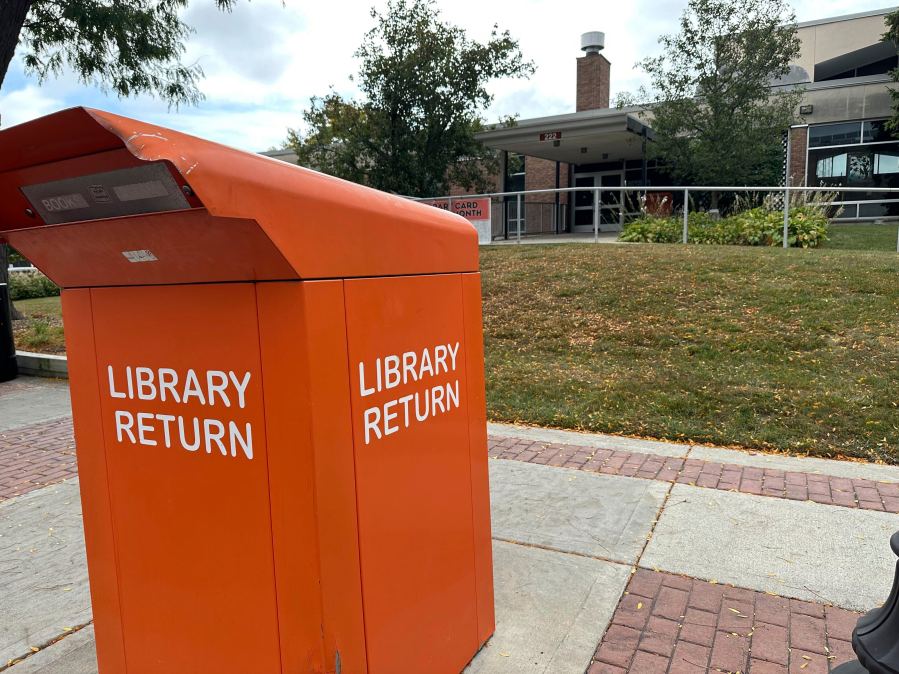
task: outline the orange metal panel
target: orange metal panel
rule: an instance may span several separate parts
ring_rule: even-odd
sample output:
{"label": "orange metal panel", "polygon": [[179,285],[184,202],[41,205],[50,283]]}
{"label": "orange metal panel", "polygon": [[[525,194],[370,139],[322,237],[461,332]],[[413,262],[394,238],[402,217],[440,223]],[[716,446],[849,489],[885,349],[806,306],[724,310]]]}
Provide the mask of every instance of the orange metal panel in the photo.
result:
{"label": "orange metal panel", "polygon": [[92,611],[95,627],[98,662],[104,673],[120,673],[126,670],[117,574],[115,544],[108,484],[105,447],[100,410],[100,383],[97,376],[90,290],[63,290],[62,295],[63,316],[66,329],[66,341],[80,489],[90,581]]}
{"label": "orange metal panel", "polygon": [[365,665],[352,455],[342,288],[340,281],[331,282],[258,284],[257,290],[266,404],[274,542],[281,631],[292,638],[282,640],[284,672],[333,672],[339,650],[343,672],[365,672]]}
{"label": "orange metal panel", "polygon": [[[84,110],[83,114],[69,110],[0,131],[0,157],[11,151],[26,165],[53,164],[53,178],[72,177],[109,169],[99,161],[109,150],[108,135],[97,132],[98,127],[119,138],[120,146],[142,161],[170,161],[213,216],[256,220],[302,278],[311,279],[447,272],[476,271],[478,262],[475,228],[462,218],[444,211],[255,154],[246,153],[163,128],[100,111]],[[23,198],[18,191],[25,183],[17,162],[0,162],[9,173],[0,177],[0,230],[34,226],[23,218]],[[77,149],[86,155],[71,160],[72,146],[64,145],[57,154],[47,150],[23,157],[17,150],[23,145],[38,145],[46,133],[58,134],[60,125],[69,135],[92,138],[99,154],[89,154],[90,144],[80,143]],[[58,170],[57,160],[69,161],[71,170],[63,177]]]}
{"label": "orange metal panel", "polygon": [[250,284],[93,289],[91,298],[117,560],[128,672],[277,672],[281,671],[273,560],[266,439],[254,287]]}
{"label": "orange metal panel", "polygon": [[465,370],[466,354],[461,287],[458,275],[429,276],[345,281],[360,547],[368,661],[372,673],[413,672],[459,672],[478,648],[478,637],[469,455],[468,390]]}
{"label": "orange metal panel", "polygon": [[300,283],[254,284],[257,302],[264,396],[275,574],[278,602],[279,629],[286,637],[281,639],[281,658],[283,672],[325,672],[321,637],[322,619],[319,560],[315,512],[315,477],[313,448],[308,410],[309,391],[305,365],[303,300]]}
{"label": "orange metal panel", "polygon": [[471,486],[472,493],[478,620],[478,642],[482,645],[495,631],[491,526],[490,519],[489,473],[488,466],[485,386],[480,274],[461,274],[466,347],[466,367],[469,401],[468,408],[469,422]]}
{"label": "orange metal panel", "polygon": [[54,113],[54,124],[42,124],[39,129],[24,123],[5,130],[10,140],[4,147],[0,157],[0,172],[100,152],[121,147],[121,139],[112,133],[95,123],[85,108],[73,108]]}
{"label": "orange metal panel", "polygon": [[316,498],[324,620],[323,633],[328,671],[335,671],[338,654],[342,673],[359,674],[369,671],[366,656],[358,532],[355,472],[347,346],[343,281],[316,281],[302,283],[305,312],[305,347],[307,374],[311,396],[309,402],[310,430],[315,448]]}
{"label": "orange metal panel", "polygon": [[[144,215],[9,231],[6,236],[11,244],[62,287],[96,287],[110,285],[131,285],[292,279],[297,274],[254,221],[212,217],[203,209],[149,215]],[[149,262],[129,262],[123,252],[148,249],[157,259]]]}

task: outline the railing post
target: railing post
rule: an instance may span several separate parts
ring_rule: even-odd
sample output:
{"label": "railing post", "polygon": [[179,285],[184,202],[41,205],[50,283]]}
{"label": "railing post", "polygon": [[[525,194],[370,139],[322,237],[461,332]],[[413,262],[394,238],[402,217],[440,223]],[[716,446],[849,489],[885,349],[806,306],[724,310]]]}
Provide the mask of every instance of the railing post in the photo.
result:
{"label": "railing post", "polygon": [[683,221],[682,244],[688,244],[688,235],[689,199],[689,189],[685,187],[684,192]]}
{"label": "railing post", "polygon": [[625,192],[623,189],[620,192],[619,207],[619,226],[623,229],[625,221]]}
{"label": "railing post", "polygon": [[598,243],[600,205],[600,189],[596,189],[594,192],[593,224],[594,234],[594,243]]}
{"label": "railing post", "polygon": [[789,226],[789,211],[790,207],[789,200],[789,189],[785,187],[784,194],[783,223],[783,248],[788,248],[789,246],[788,240]]}
{"label": "railing post", "polygon": [[509,204],[508,199],[504,196],[502,199],[502,207],[503,229],[503,236],[504,240],[508,241],[509,237],[509,219],[508,208]]}
{"label": "railing post", "polygon": [[520,244],[521,242],[521,214],[522,216],[521,210],[522,202],[520,193],[516,195],[517,205],[517,210],[516,214],[517,218],[517,225],[516,229],[517,239],[517,243]]}

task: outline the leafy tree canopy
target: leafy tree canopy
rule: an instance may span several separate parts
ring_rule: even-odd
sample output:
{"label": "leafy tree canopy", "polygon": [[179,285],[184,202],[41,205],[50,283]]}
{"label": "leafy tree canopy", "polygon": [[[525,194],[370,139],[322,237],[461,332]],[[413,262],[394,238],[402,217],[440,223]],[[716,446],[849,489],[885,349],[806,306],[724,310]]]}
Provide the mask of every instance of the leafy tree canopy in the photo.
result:
{"label": "leafy tree canopy", "polygon": [[486,86],[495,78],[528,76],[534,71],[533,64],[524,60],[517,41],[495,26],[489,40],[483,44],[469,38],[462,28],[443,22],[432,0],[392,0],[384,11],[371,10],[375,25],[366,35],[356,54],[361,62],[357,80],[363,100],[349,100],[334,92],[311,99],[311,107],[303,114],[306,130],[290,130],[287,143],[300,157],[300,163],[328,173],[384,190],[414,196],[429,196],[445,193],[452,182],[468,189],[486,188],[486,174],[495,169],[495,156],[474,139],[474,133],[482,128],[481,114],[493,100]]}
{"label": "leafy tree canopy", "polygon": [[800,49],[793,12],[784,0],[690,0],[680,20],[679,33],[660,37],[663,54],[642,61],[639,65],[650,75],[651,91],[642,91],[643,100],[651,100],[652,127],[655,131],[654,153],[663,158],[676,178],[696,184],[742,185],[775,184],[781,177],[781,133],[793,122],[802,91],[788,87],[771,89],[772,82],[787,74]]}
{"label": "leafy tree canopy", "polygon": [[[887,14],[885,18],[886,31],[882,36],[883,40],[892,42],[894,46],[899,47],[899,10]],[[899,90],[893,88],[889,88],[889,92],[891,97],[893,114],[890,120],[886,123],[888,129],[894,137],[899,137]],[[899,82],[899,68],[895,68],[890,71],[890,77],[895,82]]]}
{"label": "leafy tree canopy", "polygon": [[[201,97],[196,85],[203,72],[197,64],[185,65],[179,62],[185,48],[184,43],[192,29],[179,18],[179,11],[187,5],[187,0],[18,0],[0,0],[0,87],[16,49],[21,43],[26,70],[42,79],[60,74],[67,65],[86,83],[93,83],[120,96],[148,93],[157,95],[175,105],[197,102]],[[221,10],[231,10],[235,0],[214,0]]]}

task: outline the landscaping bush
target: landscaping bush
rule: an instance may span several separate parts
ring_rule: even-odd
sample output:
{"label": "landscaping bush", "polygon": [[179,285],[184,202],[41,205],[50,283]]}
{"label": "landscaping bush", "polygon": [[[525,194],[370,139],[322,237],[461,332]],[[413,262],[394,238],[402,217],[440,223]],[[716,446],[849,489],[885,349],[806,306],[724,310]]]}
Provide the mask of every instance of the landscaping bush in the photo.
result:
{"label": "landscaping bush", "polygon": [[[783,211],[757,207],[723,218],[715,219],[705,212],[690,213],[688,218],[689,243],[756,246],[781,246],[783,241]],[[813,203],[791,207],[788,234],[788,245],[795,247],[816,247],[827,240],[828,219],[822,209]],[[644,216],[625,225],[618,240],[630,242],[673,243],[682,241],[682,218],[676,216],[665,218]]]}
{"label": "landscaping bush", "polygon": [[13,301],[54,296],[58,296],[60,293],[59,287],[54,284],[50,279],[38,271],[16,272],[9,275],[9,282],[10,298]]}
{"label": "landscaping bush", "polygon": [[8,264],[15,267],[30,266],[30,262],[20,253],[10,246],[8,249]]}

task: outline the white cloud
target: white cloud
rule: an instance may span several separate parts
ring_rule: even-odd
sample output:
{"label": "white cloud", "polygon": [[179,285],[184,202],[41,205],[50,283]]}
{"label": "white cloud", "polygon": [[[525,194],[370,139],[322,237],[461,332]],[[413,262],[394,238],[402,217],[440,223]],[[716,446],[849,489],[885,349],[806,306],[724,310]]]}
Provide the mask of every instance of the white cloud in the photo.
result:
{"label": "white cloud", "polygon": [[[42,83],[20,77],[21,60],[14,61],[0,97],[3,126],[24,121],[64,107],[83,104],[149,120],[249,150],[263,150],[285,140],[287,127],[297,127],[310,96],[326,94],[331,86],[341,93],[352,95],[357,91],[350,77],[358,69],[353,53],[372,24],[369,0],[310,2],[303,0],[258,0],[238,2],[231,14],[217,12],[210,0],[194,0],[184,17],[196,30],[189,43],[185,60],[201,64],[207,76],[200,86],[207,99],[197,107],[170,112],[164,103],[145,97],[121,100],[79,83],[72,76]],[[642,57],[656,52],[658,35],[674,31],[687,0],[638,0],[634,2],[571,0],[562,3],[545,0],[437,0],[445,19],[464,27],[474,39],[487,39],[494,24],[509,30],[538,69],[531,79],[495,82],[491,88],[496,97],[487,115],[489,121],[515,112],[522,118],[569,112],[574,110],[575,59],[579,54],[579,35],[589,29],[606,32],[606,55],[612,63],[612,97],[624,90],[634,91],[646,80],[633,65]],[[892,6],[887,2],[868,4],[853,0],[799,0],[795,4],[799,21]],[[382,9],[387,0],[373,0]]]}
{"label": "white cloud", "polygon": [[55,97],[44,92],[35,84],[28,84],[21,88],[0,92],[0,123],[4,127],[15,125],[50,113],[64,106],[62,98]]}

